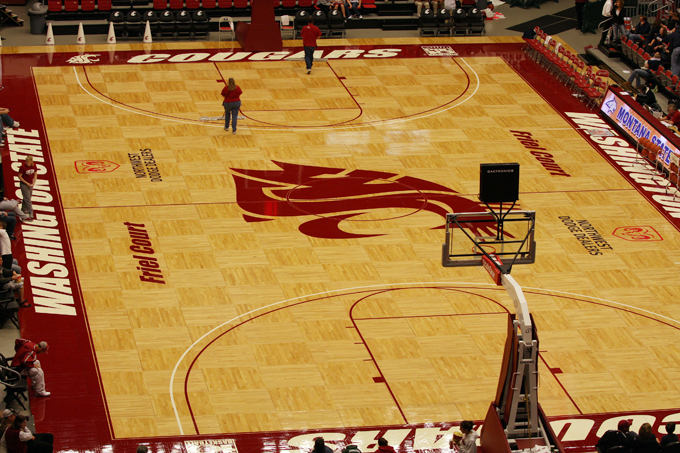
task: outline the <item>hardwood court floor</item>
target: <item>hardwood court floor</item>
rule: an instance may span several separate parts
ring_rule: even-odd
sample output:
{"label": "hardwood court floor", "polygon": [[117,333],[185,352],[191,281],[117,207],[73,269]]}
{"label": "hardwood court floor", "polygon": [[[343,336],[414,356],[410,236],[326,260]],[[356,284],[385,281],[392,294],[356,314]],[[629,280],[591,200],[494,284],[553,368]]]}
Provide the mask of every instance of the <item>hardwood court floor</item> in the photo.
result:
{"label": "hardwood court floor", "polygon": [[[446,269],[441,266],[442,212],[480,210],[476,197],[480,162],[520,162],[522,209],[537,210],[537,262],[513,268],[513,276],[525,287],[541,340],[541,403],[549,416],[678,407],[680,368],[680,292],[677,283],[680,235],[552,106],[574,101],[566,90],[554,89],[554,100],[540,95],[526,79],[546,77],[537,67],[519,75],[517,61],[525,61],[517,45],[504,56],[489,52],[499,39],[479,38],[488,51],[456,57],[409,57],[338,59],[316,64],[310,76],[299,61],[258,61],[134,64],[34,67],[33,72],[113,433],[117,438],[385,425],[483,419],[496,388],[511,301],[480,268]],[[237,136],[223,130],[219,121],[199,122],[198,118],[223,115],[219,93],[227,77],[234,77],[245,93]],[[131,231],[146,231],[164,283],[140,282],[140,252],[131,251]],[[588,221],[612,248],[592,256],[565,224],[567,218]],[[510,131],[529,132],[569,177],[551,174]],[[162,182],[136,176],[131,160],[150,149]],[[612,234],[618,227],[651,226],[663,241],[630,241]],[[79,172],[76,161],[110,161],[121,167],[109,172]]]}

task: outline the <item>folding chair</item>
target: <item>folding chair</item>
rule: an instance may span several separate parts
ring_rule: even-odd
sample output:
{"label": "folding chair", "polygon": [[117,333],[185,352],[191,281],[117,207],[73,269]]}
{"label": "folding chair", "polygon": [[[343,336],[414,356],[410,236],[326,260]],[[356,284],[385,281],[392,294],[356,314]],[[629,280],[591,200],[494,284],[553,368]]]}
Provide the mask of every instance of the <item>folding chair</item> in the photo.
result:
{"label": "folding chair", "polygon": [[9,407],[14,401],[18,402],[22,409],[27,410],[22,400],[28,401],[27,394],[28,389],[26,377],[11,367],[7,359],[0,353],[0,383],[4,385],[6,394],[4,399],[5,407]]}
{"label": "folding chair", "polygon": [[232,18],[228,16],[223,16],[225,17],[220,17],[218,24],[219,36],[218,41],[221,41],[222,32],[230,32],[230,40],[233,41],[235,36],[234,27]]}

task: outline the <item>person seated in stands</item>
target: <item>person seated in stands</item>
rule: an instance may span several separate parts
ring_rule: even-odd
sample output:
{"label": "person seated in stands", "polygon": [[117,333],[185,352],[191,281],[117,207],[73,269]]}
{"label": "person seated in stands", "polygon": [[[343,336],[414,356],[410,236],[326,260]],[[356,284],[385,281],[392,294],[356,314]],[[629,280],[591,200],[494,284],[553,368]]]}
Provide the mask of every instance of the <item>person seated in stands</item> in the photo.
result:
{"label": "person seated in stands", "polygon": [[665,425],[665,429],[667,434],[663,436],[660,442],[660,447],[663,447],[669,444],[675,442],[679,441],[678,435],[674,434],[675,428],[675,422],[670,422]]}
{"label": "person seated in stands", "polygon": [[49,433],[33,434],[27,427],[27,417],[23,415],[16,415],[13,424],[9,427],[5,433],[5,439],[7,447],[7,453],[53,453],[53,435]]}
{"label": "person seated in stands", "polygon": [[671,9],[670,16],[666,22],[667,27],[669,31],[673,31],[680,22],[680,16],[677,11],[672,11]]}
{"label": "person seated in stands", "polygon": [[680,113],[677,108],[676,104],[668,104],[668,114],[660,119],[664,122],[676,127],[680,126]]}
{"label": "person seated in stands", "polygon": [[645,39],[645,37],[650,33],[652,28],[648,22],[646,16],[642,15],[639,22],[634,29],[626,33],[626,38],[632,40],[633,42],[637,42]]}
{"label": "person seated in stands", "polygon": [[378,448],[377,453],[396,453],[393,447],[392,447],[388,445],[388,441],[384,438],[382,438],[382,437],[378,439]]}
{"label": "person seated in stands", "polygon": [[655,36],[653,40],[649,41],[649,44],[645,48],[645,52],[649,53],[650,55],[659,52],[662,56],[663,61],[663,56],[667,49],[666,48],[668,41],[668,30],[663,24],[659,30],[659,34]]}
{"label": "person seated in stands", "polygon": [[12,119],[9,115],[10,109],[6,108],[0,107],[0,129],[2,132],[2,138],[0,146],[5,146],[5,141],[6,133],[5,128],[19,128],[20,126],[19,122]]}
{"label": "person seated in stands", "polygon": [[661,63],[661,56],[659,52],[657,52],[648,60],[647,60],[642,68],[635,69],[631,74],[627,82],[624,86],[628,85],[632,86],[632,82],[636,81],[635,88],[640,88],[643,86],[642,79],[646,81],[654,78],[654,74],[658,69]]}
{"label": "person seated in stands", "polygon": [[627,420],[622,420],[618,422],[617,430],[607,430],[598,441],[596,447],[599,453],[606,453],[611,447],[622,446],[629,447],[632,443],[628,436],[629,428],[629,424]]}
{"label": "person seated in stands", "polygon": [[456,0],[444,0],[444,8],[447,10],[454,12],[458,8]]}
{"label": "person seated in stands", "polygon": [[350,14],[348,18],[351,19],[356,18],[363,19],[362,15],[360,14],[359,9],[361,6],[361,0],[346,0],[345,6],[345,10],[349,12]]}
{"label": "person seated in stands", "polygon": [[660,105],[658,104],[653,90],[656,86],[656,81],[652,79],[649,79],[642,90],[636,97],[636,101],[648,109],[652,109],[656,111],[660,111],[661,109]]}
{"label": "person seated in stands", "polygon": [[317,437],[313,440],[315,441],[314,447],[312,451],[312,453],[333,453],[332,449],[326,445],[324,439],[321,437]]}
{"label": "person seated in stands", "polygon": [[326,17],[327,15],[327,18],[330,12],[331,4],[331,0],[316,0],[316,7],[325,13]]}
{"label": "person seated in stands", "polygon": [[0,220],[0,254],[2,261],[1,263],[3,268],[12,270],[18,274],[21,274],[21,267],[18,266],[18,261],[13,258],[11,243],[8,233],[6,231],[6,224]]}
{"label": "person seated in stands", "polygon": [[27,301],[24,297],[24,291],[22,279],[20,275],[13,271],[8,269],[2,268],[0,279],[0,286],[3,290],[8,291],[13,291],[19,295],[20,305],[26,307],[30,306]]}
{"label": "person seated in stands", "polygon": [[45,391],[45,384],[44,373],[37,355],[48,351],[49,347],[48,342],[42,341],[37,344],[22,338],[15,339],[15,355],[12,359],[11,365],[18,373],[26,374],[30,377],[36,397],[49,397],[52,393]]}
{"label": "person seated in stands", "polygon": [[644,423],[640,428],[638,437],[632,445],[631,449],[632,453],[658,453],[660,449],[658,440],[653,432],[652,427],[649,423]]}
{"label": "person seated in stands", "polygon": [[415,4],[417,9],[417,16],[420,17],[423,6],[426,10],[430,8],[430,4],[428,0],[415,0]]}
{"label": "person seated in stands", "polygon": [[343,17],[345,19],[347,19],[344,2],[343,0],[331,0],[331,8],[335,10],[336,10],[340,9]]}

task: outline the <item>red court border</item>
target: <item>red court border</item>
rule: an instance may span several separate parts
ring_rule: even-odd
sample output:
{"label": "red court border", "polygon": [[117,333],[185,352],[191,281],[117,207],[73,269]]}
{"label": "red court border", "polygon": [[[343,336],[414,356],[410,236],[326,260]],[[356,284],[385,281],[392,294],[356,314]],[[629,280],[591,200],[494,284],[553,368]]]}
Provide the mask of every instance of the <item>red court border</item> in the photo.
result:
{"label": "red court border", "polygon": [[[21,310],[22,336],[51,342],[50,354],[42,359],[47,375],[48,388],[54,395],[47,399],[32,398],[31,403],[38,431],[50,431],[56,434],[55,446],[57,450],[124,452],[132,451],[140,439],[113,439],[89,330],[69,239],[64,222],[64,215],[43,122],[37,120],[42,114],[31,72],[33,66],[69,66],[68,60],[83,52],[62,53],[2,55],[4,72],[2,83],[7,87],[3,92],[3,104],[13,107],[12,115],[26,128],[39,131],[49,173],[45,176],[50,182],[55,200],[47,204],[55,209],[59,223],[58,230],[62,239],[66,258],[70,268],[77,316],[68,318],[36,313],[34,308]],[[520,51],[522,44],[489,44],[450,44],[460,56],[497,56],[502,58],[557,111],[590,112],[560,85]],[[207,436],[212,438],[234,437],[241,451],[275,451],[288,449],[285,440],[297,433],[288,431],[277,433],[222,434]],[[153,437],[152,452],[186,451],[181,440],[196,438],[204,439],[206,436]],[[396,58],[428,58],[421,46],[411,45],[351,46],[365,50],[390,48],[402,50]],[[109,51],[109,61],[94,61],[90,64],[126,64],[129,58],[143,54],[139,51]],[[592,450],[594,433],[590,432],[584,442],[565,442],[566,447],[574,452]],[[656,429],[663,418],[678,413],[680,409],[647,412],[657,416]],[[11,183],[15,175],[8,165],[4,165],[4,180],[11,196]],[[595,414],[570,418],[593,418],[596,428],[611,415]],[[350,436],[370,427],[338,429]],[[187,50],[161,50],[163,54],[173,55],[186,54]],[[17,250],[23,250],[20,225],[17,229]],[[220,49],[200,49],[201,53],[217,54]],[[2,150],[5,162],[9,162],[9,152],[7,146]],[[18,253],[21,264],[26,265],[25,255]],[[443,423],[436,426],[446,429],[451,424]],[[400,449],[410,450],[407,441]],[[633,418],[644,412],[630,412]],[[383,432],[386,427],[372,427]],[[665,217],[677,228],[674,220]],[[342,49],[335,47],[322,50]],[[27,292],[30,297],[30,284]]]}

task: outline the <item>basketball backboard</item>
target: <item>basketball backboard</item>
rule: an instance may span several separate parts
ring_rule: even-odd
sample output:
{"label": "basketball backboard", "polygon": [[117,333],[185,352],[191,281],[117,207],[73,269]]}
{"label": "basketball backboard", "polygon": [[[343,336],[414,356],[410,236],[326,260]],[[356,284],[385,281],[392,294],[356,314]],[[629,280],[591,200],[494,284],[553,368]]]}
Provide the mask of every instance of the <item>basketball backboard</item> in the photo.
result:
{"label": "basketball backboard", "polygon": [[515,264],[529,264],[535,261],[536,245],[534,239],[535,217],[535,211],[506,211],[501,213],[493,212],[459,213],[447,214],[446,237],[442,252],[442,265],[448,267],[482,266],[483,262],[482,257],[494,255],[508,268]]}

